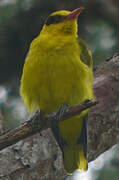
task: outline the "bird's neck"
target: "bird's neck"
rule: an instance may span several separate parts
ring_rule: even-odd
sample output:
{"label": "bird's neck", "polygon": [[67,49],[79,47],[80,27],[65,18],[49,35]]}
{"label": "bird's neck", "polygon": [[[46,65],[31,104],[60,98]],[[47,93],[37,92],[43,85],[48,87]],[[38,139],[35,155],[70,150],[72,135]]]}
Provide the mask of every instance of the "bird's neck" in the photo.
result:
{"label": "bird's neck", "polygon": [[39,40],[39,44],[41,45],[45,43],[45,48],[48,49],[53,49],[51,48],[55,49],[59,48],[58,49],[63,47],[66,48],[71,45],[76,44],[77,44],[77,35],[73,35],[69,34],[71,35],[59,34],[56,35],[50,34],[45,35],[47,34],[40,34],[38,38]]}
{"label": "bird's neck", "polygon": [[75,22],[75,25],[71,27],[65,26],[61,27],[63,26],[60,27],[59,25],[57,28],[52,28],[52,26],[48,28],[47,29],[45,25],[44,25],[40,33],[40,36],[44,35],[43,36],[55,37],[59,37],[60,36],[62,38],[71,36],[76,37],[77,35],[77,25]]}

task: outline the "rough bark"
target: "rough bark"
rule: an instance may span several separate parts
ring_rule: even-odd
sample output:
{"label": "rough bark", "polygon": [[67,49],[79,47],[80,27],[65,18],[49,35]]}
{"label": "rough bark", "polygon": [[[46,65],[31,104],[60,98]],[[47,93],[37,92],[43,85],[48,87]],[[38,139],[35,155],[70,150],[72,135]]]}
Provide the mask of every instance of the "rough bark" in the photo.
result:
{"label": "rough bark", "polygon": [[105,151],[115,144],[116,144],[118,138],[119,130],[119,54],[117,55],[116,55],[111,59],[106,60],[104,63],[99,66],[95,73],[94,89],[95,95],[99,103],[93,108],[91,110],[90,116],[88,124],[89,130],[89,139],[88,143],[89,151],[89,160],[93,160],[99,155],[103,152]]}
{"label": "rough bark", "polygon": [[18,127],[7,131],[2,133],[0,136],[0,150],[1,150],[20,141],[21,140],[35,134],[52,127],[52,126],[56,124],[60,121],[67,120],[72,117],[78,115],[79,115],[85,110],[97,104],[99,102],[90,100],[86,100],[80,104],[73,106],[67,107],[69,106],[64,105],[56,112],[54,112],[51,114],[44,116],[43,115],[42,110],[41,112],[37,112],[28,120],[27,120],[19,126]]}
{"label": "rough bark", "polygon": [[[50,129],[49,129],[42,132],[42,134],[36,134],[29,138],[25,139],[14,145],[5,149],[0,152],[0,179],[5,180],[33,180],[31,179],[40,180],[61,180],[64,178],[65,174],[63,167],[61,152],[52,135]],[[119,92],[119,55],[101,64],[95,72],[94,90],[96,98],[100,102],[95,107],[91,108],[90,116],[88,122],[88,146],[89,154],[88,152],[89,161],[93,160],[99,155],[111,147],[116,144],[119,132],[119,98],[118,100]]]}

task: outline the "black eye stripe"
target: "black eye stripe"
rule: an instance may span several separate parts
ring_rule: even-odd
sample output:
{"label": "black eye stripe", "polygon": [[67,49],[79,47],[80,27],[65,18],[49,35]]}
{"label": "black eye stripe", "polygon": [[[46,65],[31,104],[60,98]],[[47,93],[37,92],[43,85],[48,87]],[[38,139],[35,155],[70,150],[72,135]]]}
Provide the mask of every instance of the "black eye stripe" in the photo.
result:
{"label": "black eye stripe", "polygon": [[47,25],[54,24],[58,23],[62,21],[67,17],[65,16],[56,15],[54,16],[49,16],[45,23]]}

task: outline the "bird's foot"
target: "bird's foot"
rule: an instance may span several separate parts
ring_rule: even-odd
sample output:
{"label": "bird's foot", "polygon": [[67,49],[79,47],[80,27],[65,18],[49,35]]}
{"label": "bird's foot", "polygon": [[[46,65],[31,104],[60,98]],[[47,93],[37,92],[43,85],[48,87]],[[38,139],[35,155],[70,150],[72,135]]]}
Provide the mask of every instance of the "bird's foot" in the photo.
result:
{"label": "bird's foot", "polygon": [[40,126],[43,122],[43,120],[42,120],[44,116],[43,112],[40,110],[40,112],[38,111],[35,112],[31,118],[31,119],[33,123],[33,125],[35,128],[39,128],[39,124]]}
{"label": "bird's foot", "polygon": [[66,112],[68,107],[65,103],[64,105],[61,106],[58,110],[55,116],[55,119],[58,121],[60,121],[62,117]]}

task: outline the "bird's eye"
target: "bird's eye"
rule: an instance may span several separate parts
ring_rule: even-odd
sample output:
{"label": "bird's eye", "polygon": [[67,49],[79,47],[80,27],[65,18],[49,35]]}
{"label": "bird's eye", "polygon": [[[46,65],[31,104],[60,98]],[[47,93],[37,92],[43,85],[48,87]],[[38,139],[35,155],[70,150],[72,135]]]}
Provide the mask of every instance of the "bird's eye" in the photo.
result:
{"label": "bird's eye", "polygon": [[47,25],[54,24],[58,23],[62,21],[67,17],[65,16],[56,15],[54,16],[49,16],[45,23]]}

